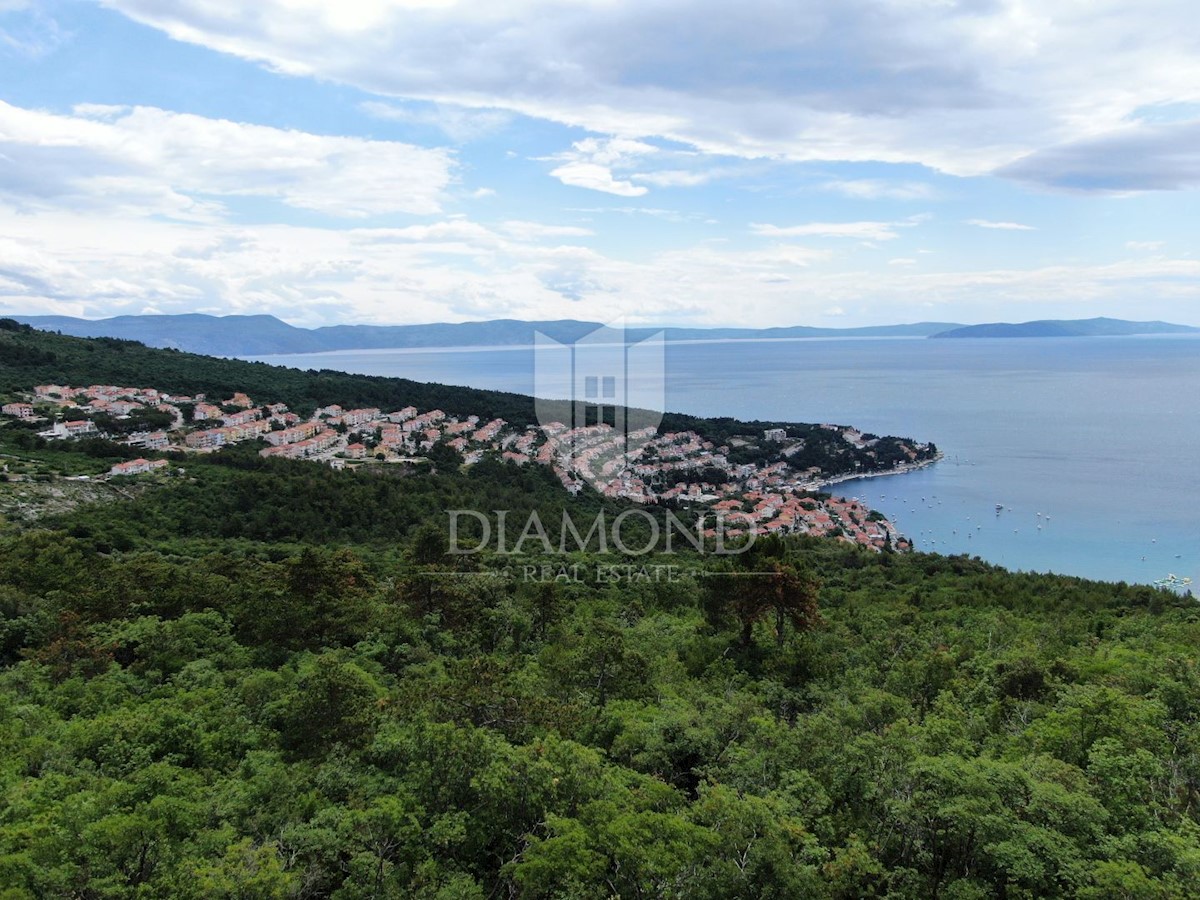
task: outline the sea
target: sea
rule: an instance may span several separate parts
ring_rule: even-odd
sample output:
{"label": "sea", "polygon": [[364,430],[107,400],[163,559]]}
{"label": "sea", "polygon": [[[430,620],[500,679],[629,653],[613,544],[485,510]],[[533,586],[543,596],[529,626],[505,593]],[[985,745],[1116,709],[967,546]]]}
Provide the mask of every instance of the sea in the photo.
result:
{"label": "sea", "polygon": [[[868,432],[934,442],[944,455],[938,464],[913,473],[843,482],[829,488],[833,493],[859,499],[889,516],[920,550],[975,556],[1013,570],[1049,572],[1140,584],[1193,578],[1192,592],[1200,596],[1200,337],[1187,335],[1089,338],[983,339],[884,338],[674,342],[666,344],[664,408],[677,412],[755,420],[848,424]],[[345,351],[255,358],[272,363],[535,394],[534,351],[530,346]]]}

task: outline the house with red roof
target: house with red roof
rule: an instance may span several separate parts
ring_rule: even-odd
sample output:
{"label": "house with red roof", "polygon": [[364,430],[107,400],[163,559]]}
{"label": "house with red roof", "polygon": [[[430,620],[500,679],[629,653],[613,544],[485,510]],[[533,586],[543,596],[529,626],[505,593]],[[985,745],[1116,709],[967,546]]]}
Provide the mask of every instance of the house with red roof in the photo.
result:
{"label": "house with red roof", "polygon": [[169,463],[165,460],[149,460],[141,458],[117,464],[110,469],[109,475],[133,475],[144,474],[166,468]]}
{"label": "house with red roof", "polygon": [[4,415],[25,419],[32,418],[34,414],[33,405],[26,403],[15,402],[3,405],[0,409],[0,413]]}

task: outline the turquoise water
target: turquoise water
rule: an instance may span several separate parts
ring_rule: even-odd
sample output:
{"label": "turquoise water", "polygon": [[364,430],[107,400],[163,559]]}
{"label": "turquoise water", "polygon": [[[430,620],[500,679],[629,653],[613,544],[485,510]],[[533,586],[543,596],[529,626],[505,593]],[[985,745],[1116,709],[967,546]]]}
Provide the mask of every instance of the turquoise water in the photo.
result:
{"label": "turquoise water", "polygon": [[[975,555],[1013,569],[1060,572],[1110,580],[1149,582],[1172,573],[1200,581],[1200,337],[1138,337],[1134,338],[991,340],[862,339],[670,344],[667,349],[666,408],[692,414],[850,424],[878,434],[897,434],[935,442],[946,456],[938,465],[918,473],[843,483],[835,491],[860,498],[889,515],[923,549]],[[386,350],[264,357],[265,361],[530,393],[533,389],[532,351],[526,347],[461,350]]]}

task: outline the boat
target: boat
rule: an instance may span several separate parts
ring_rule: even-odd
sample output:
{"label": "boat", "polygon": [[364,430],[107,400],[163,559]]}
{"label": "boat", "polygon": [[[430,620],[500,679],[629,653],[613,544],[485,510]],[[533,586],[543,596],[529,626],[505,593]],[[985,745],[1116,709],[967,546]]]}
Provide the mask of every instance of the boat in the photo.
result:
{"label": "boat", "polygon": [[1173,573],[1169,573],[1166,577],[1153,582],[1154,587],[1164,588],[1172,590],[1187,589],[1191,584],[1193,580],[1189,577],[1185,577],[1181,578]]}

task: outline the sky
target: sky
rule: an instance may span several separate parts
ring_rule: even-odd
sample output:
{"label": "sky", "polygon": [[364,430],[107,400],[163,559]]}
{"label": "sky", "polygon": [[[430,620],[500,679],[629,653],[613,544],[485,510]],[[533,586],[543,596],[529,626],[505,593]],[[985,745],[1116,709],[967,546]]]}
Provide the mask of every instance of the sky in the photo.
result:
{"label": "sky", "polygon": [[652,325],[845,327],[918,321],[977,322],[1105,316],[1200,323],[1200,34],[1191,0],[739,0],[0,0],[0,314],[26,314],[269,313],[296,325],[446,322],[500,318],[613,320]]}

